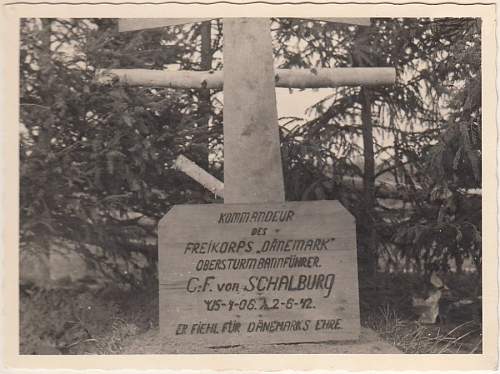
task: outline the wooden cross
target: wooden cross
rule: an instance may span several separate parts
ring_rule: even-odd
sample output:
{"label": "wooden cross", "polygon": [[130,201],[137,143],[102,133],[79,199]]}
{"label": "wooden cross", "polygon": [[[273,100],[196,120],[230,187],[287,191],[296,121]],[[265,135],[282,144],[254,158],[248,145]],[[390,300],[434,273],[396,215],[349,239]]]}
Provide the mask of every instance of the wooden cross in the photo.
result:
{"label": "wooden cross", "polygon": [[[185,349],[201,339],[206,346],[249,343],[290,342],[357,339],[360,329],[354,218],[337,202],[329,201],[285,203],[285,196],[278,126],[275,87],[333,87],[343,85],[372,85],[394,83],[395,68],[359,68],[299,70],[274,70],[269,18],[225,18],[224,23],[223,72],[170,72],[135,69],[106,71],[103,77],[114,76],[121,82],[131,85],[183,88],[224,88],[224,204],[176,206],[159,223],[159,259],[160,323],[162,334]],[[324,243],[320,252],[304,257],[321,265],[321,269],[267,267],[251,269],[252,279],[268,280],[269,271],[281,275],[280,284],[290,281],[287,297],[283,298],[284,291],[269,288],[278,280],[269,281],[267,289],[253,290],[247,271],[228,271],[213,268],[208,276],[203,270],[206,262],[194,259],[199,248],[206,248],[208,239],[235,252],[235,246],[246,245],[250,261],[273,260],[270,247],[298,242],[313,248],[313,243]],[[320,331],[275,332],[273,336],[252,332],[257,317],[268,323],[292,316],[299,321],[315,321],[320,324]],[[206,20],[202,19],[134,19],[120,21],[120,32],[147,28],[169,26]],[[223,185],[205,172],[187,173],[205,185],[211,183],[216,191]],[[292,280],[307,277],[321,282],[313,291],[292,284]],[[273,216],[271,223],[232,222],[233,217],[261,217]],[[345,22],[368,26],[368,19],[319,19],[330,22]],[[325,279],[330,279],[329,290],[336,284],[335,299],[317,292],[327,284]],[[278,211],[287,211],[287,217],[295,217],[292,222],[274,223]],[[254,303],[258,300],[277,303],[272,309],[262,303],[259,307],[257,316]],[[326,320],[335,321],[335,333],[321,327]],[[224,263],[217,251],[206,257]],[[237,326],[231,332],[223,330],[228,323]],[[189,161],[180,157],[178,163],[189,166]],[[291,291],[301,291],[295,299]],[[209,298],[210,292],[221,299]],[[211,313],[222,306],[227,309]],[[209,284],[217,281],[217,288]],[[213,261],[207,260],[210,268]]]}
{"label": "wooden cross", "polygon": [[[139,69],[114,69],[103,72],[105,77],[112,75],[128,85],[177,87],[182,88],[220,88],[223,83],[224,97],[224,203],[248,203],[285,202],[285,197],[278,127],[275,87],[333,87],[343,85],[367,85],[390,84],[395,81],[395,68],[356,68],[301,70],[274,70],[270,29],[270,18],[223,18],[224,44],[223,52],[224,64],[223,77],[221,72],[168,72]],[[166,18],[162,19],[123,19],[119,21],[119,31],[129,31],[206,21],[209,19],[193,19]],[[314,20],[362,25],[370,25],[369,19],[351,18],[314,18]]]}

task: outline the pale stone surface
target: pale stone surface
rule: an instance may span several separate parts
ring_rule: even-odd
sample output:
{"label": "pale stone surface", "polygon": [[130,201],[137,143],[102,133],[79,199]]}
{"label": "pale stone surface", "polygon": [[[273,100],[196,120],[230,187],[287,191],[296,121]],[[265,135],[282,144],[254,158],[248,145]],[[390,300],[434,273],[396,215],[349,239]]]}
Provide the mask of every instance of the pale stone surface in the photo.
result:
{"label": "pale stone surface", "polygon": [[125,354],[166,354],[170,353],[187,354],[270,354],[378,354],[396,354],[403,353],[393,345],[381,339],[375,331],[367,328],[361,328],[360,340],[353,342],[331,342],[288,344],[281,344],[265,345],[267,344],[237,346],[221,348],[206,348],[194,345],[188,350],[184,349],[180,350],[179,346],[170,341],[162,341],[160,338],[159,330],[153,330],[123,342],[124,351],[120,353]]}
{"label": "pale stone surface", "polygon": [[[49,243],[48,250],[36,245],[24,246],[20,252],[20,285],[34,285],[38,287],[47,289],[56,288],[70,288],[78,286],[78,282],[84,281],[88,287],[102,287],[112,281],[96,268],[89,266],[77,248],[77,243],[65,240],[54,240]],[[87,250],[94,255],[102,258],[101,265],[105,270],[109,266],[116,266],[123,273],[140,280],[142,276],[142,269],[148,266],[147,260],[142,254],[132,253],[128,264],[120,257],[116,258],[106,257],[102,248],[91,245],[86,245]]]}
{"label": "pale stone surface", "polygon": [[50,252],[50,278],[52,282],[64,281],[65,280],[70,283],[81,279],[87,276],[96,276],[92,272],[88,270],[84,258],[80,255],[72,248],[68,246],[53,245]]}
{"label": "pale stone surface", "polygon": [[37,246],[25,246],[21,248],[19,256],[20,264],[19,272],[20,276],[20,285],[26,285],[31,284],[42,287],[50,281],[50,260],[48,252],[42,248]]}

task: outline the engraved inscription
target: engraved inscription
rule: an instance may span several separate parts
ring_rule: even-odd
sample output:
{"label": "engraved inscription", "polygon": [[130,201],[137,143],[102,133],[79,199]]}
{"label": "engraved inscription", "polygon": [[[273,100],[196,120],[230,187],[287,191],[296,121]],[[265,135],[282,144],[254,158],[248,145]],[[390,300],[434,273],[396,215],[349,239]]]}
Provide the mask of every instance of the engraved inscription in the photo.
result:
{"label": "engraved inscription", "polygon": [[187,206],[177,207],[165,217],[160,225],[160,327],[163,336],[185,342],[202,337],[207,345],[243,344],[247,341],[268,343],[356,339],[359,333],[359,308],[358,301],[355,228],[353,219],[337,201],[275,204]]}

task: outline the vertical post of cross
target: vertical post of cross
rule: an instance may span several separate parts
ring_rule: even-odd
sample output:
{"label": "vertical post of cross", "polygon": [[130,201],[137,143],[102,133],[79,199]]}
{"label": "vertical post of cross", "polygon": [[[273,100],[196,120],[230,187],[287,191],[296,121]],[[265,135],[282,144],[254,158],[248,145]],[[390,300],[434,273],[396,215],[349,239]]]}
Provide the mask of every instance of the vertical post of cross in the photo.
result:
{"label": "vertical post of cross", "polygon": [[[198,100],[199,104],[198,111],[198,126],[206,128],[207,134],[206,139],[202,141],[203,147],[199,159],[197,160],[200,166],[206,170],[209,170],[209,146],[210,140],[208,134],[208,130],[211,113],[211,94],[210,89],[203,87],[198,91]],[[211,21],[205,21],[200,24],[200,36],[201,42],[200,55],[200,67],[202,71],[210,71],[212,67],[211,26]]]}
{"label": "vertical post of cross", "polygon": [[272,47],[269,18],[224,18],[224,115],[224,203],[251,203],[284,202],[285,198],[277,114]]}

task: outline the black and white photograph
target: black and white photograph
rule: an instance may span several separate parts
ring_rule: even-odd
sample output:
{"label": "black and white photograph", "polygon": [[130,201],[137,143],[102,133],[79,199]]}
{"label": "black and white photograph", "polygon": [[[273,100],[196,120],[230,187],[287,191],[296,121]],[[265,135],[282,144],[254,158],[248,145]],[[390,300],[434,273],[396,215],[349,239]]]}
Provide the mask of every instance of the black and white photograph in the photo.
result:
{"label": "black and white photograph", "polygon": [[[18,211],[17,251],[18,345],[12,349],[22,356],[169,355],[323,354],[330,355],[377,354],[414,355],[496,355],[496,348],[488,345],[485,315],[496,324],[496,293],[485,289],[485,273],[495,290],[497,252],[495,230],[486,247],[485,225],[496,227],[496,181],[489,185],[490,199],[485,200],[485,180],[496,176],[495,148],[484,146],[496,141],[494,116],[484,117],[485,81],[497,79],[484,73],[485,19],[471,11],[469,15],[385,16],[381,13],[340,15],[316,8],[316,15],[265,15],[169,16],[168,4],[152,17],[86,17],[74,9],[72,17],[18,17],[18,39],[18,123],[10,123],[17,135]],[[493,131],[487,140],[485,127]]]}

